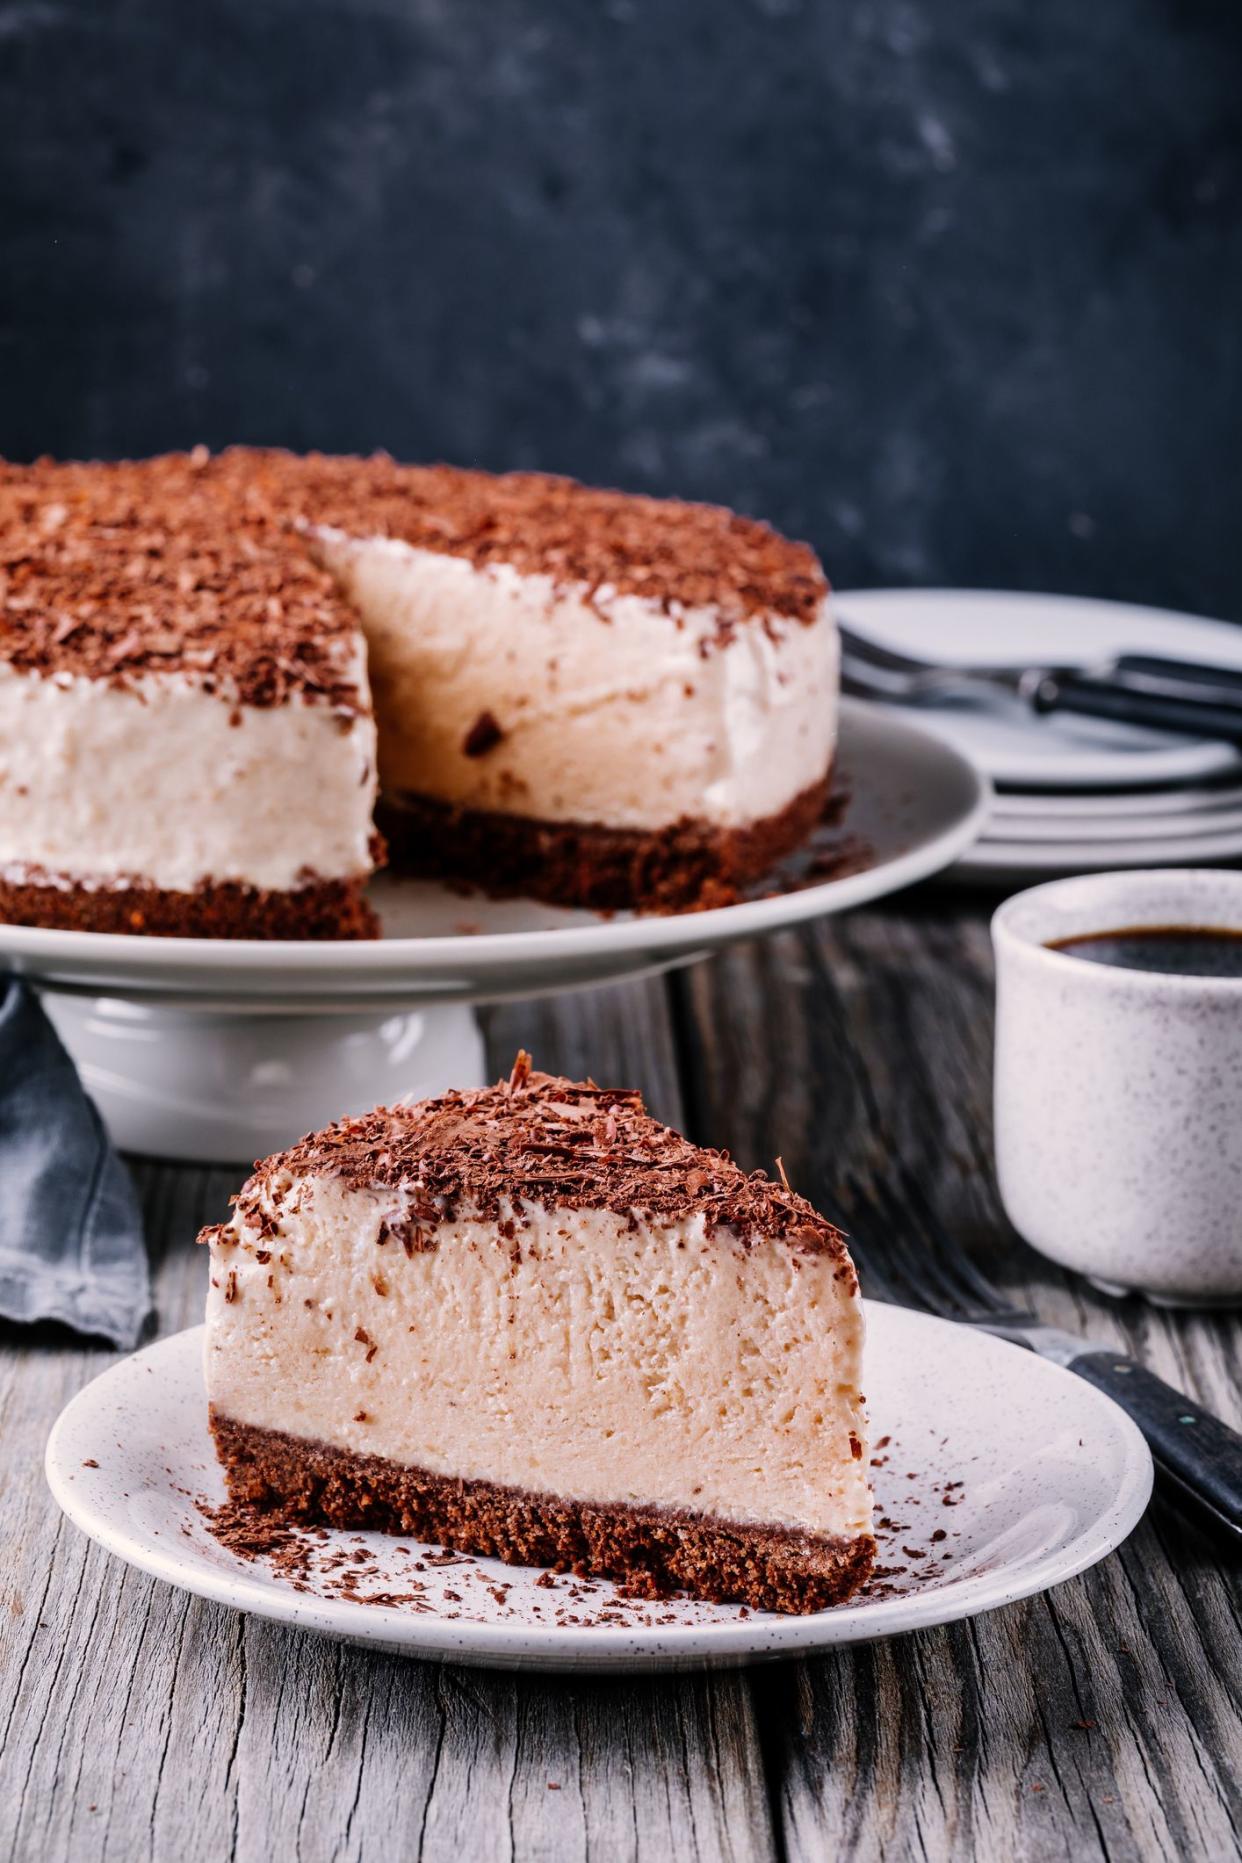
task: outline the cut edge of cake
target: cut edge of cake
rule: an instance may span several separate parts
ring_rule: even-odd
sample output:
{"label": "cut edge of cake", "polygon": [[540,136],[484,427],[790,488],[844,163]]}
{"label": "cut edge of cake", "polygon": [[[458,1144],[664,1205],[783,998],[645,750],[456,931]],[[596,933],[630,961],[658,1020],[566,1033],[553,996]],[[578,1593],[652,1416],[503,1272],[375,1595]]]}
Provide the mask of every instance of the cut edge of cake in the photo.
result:
{"label": "cut edge of cake", "polygon": [[[390,531],[366,535],[366,511],[350,511],[349,528],[314,526],[311,545],[355,604],[366,636],[380,733],[381,824],[398,870],[479,885],[492,896],[526,895],[590,909],[686,910],[733,902],[804,841],[825,813],[836,746],[839,649],[822,572],[810,551],[725,511],[606,493],[526,475],[520,501],[504,477],[489,482],[498,513],[475,534],[479,475],[431,469],[452,534],[435,548]],[[689,566],[669,551],[685,526]],[[398,521],[386,498],[369,522]],[[623,518],[624,551],[612,533]]]}

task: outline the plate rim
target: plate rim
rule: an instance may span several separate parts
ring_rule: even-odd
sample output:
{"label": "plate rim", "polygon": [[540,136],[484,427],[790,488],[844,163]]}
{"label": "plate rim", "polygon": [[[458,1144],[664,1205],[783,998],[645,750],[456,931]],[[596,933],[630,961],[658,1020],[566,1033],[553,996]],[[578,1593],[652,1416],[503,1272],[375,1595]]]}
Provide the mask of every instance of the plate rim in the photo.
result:
{"label": "plate rim", "polygon": [[[866,1301],[867,1324],[952,1334],[957,1345],[990,1356],[1013,1354],[1033,1379],[1072,1380],[1077,1394],[1112,1429],[1119,1458],[1116,1490],[1108,1506],[1071,1539],[1069,1548],[1042,1552],[1016,1572],[1010,1567],[965,1578],[928,1592],[835,1607],[823,1613],[673,1626],[537,1626],[437,1620],[390,1607],[320,1599],[194,1561],[183,1571],[177,1558],[127,1526],[111,1522],[72,1481],[59,1445],[81,1412],[98,1403],[97,1386],[141,1362],[193,1352],[201,1366],[203,1324],[160,1338],[108,1366],[67,1402],[49,1434],[43,1461],[52,1496],[72,1524],[112,1555],[180,1590],[245,1613],[425,1659],[545,1669],[650,1669],[791,1657],[959,1621],[1037,1595],[1087,1570],[1123,1543],[1145,1513],[1155,1480],[1152,1457],[1140,1430],[1114,1401],[1067,1369],[1009,1342],[913,1309]],[[901,1316],[887,1322],[876,1314]]]}
{"label": "plate rim", "polygon": [[993,819],[1075,823],[1095,821],[1106,827],[1130,821],[1177,821],[1188,818],[1208,819],[1224,813],[1242,812],[1242,782],[1212,787],[1188,783],[1126,790],[1068,791],[1060,792],[1000,789],[993,792]]}
{"label": "plate rim", "polygon": [[1073,869],[1110,872],[1184,866],[1210,867],[1242,856],[1242,826],[1232,831],[1191,837],[1152,838],[1094,842],[1018,841],[983,836],[960,855],[946,877],[975,873],[1012,872],[1049,873]]}
{"label": "plate rim", "polygon": [[1133,846],[1138,850],[1152,842],[1167,842],[1182,838],[1188,843],[1242,835],[1242,803],[1230,810],[1145,817],[1131,814],[1107,819],[1074,817],[1064,821],[1030,815],[1009,815],[996,810],[974,848],[998,844],[1031,846]]}
{"label": "plate rim", "polygon": [[[100,994],[109,993],[108,970],[125,971],[118,993],[136,993],[197,972],[211,973],[213,982],[185,985],[206,999],[221,989],[259,995],[278,977],[314,994],[347,993],[363,1000],[426,999],[438,983],[456,989],[455,971],[494,972],[497,982],[561,961],[599,962],[606,977],[617,961],[670,962],[738,940],[780,930],[893,894],[948,867],[983,832],[991,802],[991,781],[969,756],[924,727],[871,702],[841,698],[841,738],[847,740],[849,725],[911,740],[921,758],[937,758],[944,779],[958,790],[953,816],[913,848],[869,868],[793,892],[694,913],[637,917],[518,931],[352,941],[183,939],[17,926],[0,921],[0,961],[38,980],[96,982]],[[133,979],[134,968],[146,973],[149,984]]]}

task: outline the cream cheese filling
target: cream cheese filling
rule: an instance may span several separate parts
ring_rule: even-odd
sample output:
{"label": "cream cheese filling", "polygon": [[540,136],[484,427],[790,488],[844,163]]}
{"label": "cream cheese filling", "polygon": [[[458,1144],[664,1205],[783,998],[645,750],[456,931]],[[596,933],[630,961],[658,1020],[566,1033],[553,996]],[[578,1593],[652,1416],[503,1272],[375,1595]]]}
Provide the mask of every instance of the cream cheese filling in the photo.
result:
{"label": "cream cheese filling", "polygon": [[[300,698],[268,708],[240,705],[183,674],[150,674],[123,686],[83,677],[31,675],[0,665],[0,873],[13,880],[41,874],[98,887],[134,879],[170,891],[190,891],[206,879],[274,890],[291,890],[309,878],[334,879],[362,876],[370,871],[369,845],[376,784],[375,722],[371,716],[339,716],[325,703]],[[353,655],[354,677],[366,692],[361,642]]]}
{"label": "cream cheese filling", "polygon": [[[775,616],[738,625],[721,640],[718,612],[705,606],[668,611],[656,601],[603,588],[594,593],[503,564],[479,568],[467,560],[384,538],[358,539],[323,527],[311,533],[313,546],[358,610],[365,634],[380,732],[380,777],[385,790],[414,792],[462,806],[547,820],[594,822],[617,828],[657,829],[687,817],[727,829],[775,814],[825,776],[833,757],[837,723],[838,641],[826,605],[810,625]],[[470,754],[471,734],[486,713],[501,736],[481,753]]]}
{"label": "cream cheese filling", "polygon": [[863,1328],[861,1304],[834,1256],[796,1252],[783,1242],[704,1232],[702,1215],[660,1224],[604,1212],[517,1208],[514,1237],[468,1216],[426,1232],[435,1245],[410,1255],[382,1226],[400,1226],[405,1206],[400,1190],[347,1188],[339,1179],[279,1180],[266,1192],[264,1234],[238,1214],[212,1243],[206,1358],[207,1397],[218,1412],[238,1422],[440,1473],[571,1499],[685,1509],[738,1522],[775,1523],[823,1534],[852,1536],[870,1529],[865,1420],[859,1389]]}
{"label": "cream cheese filling", "polygon": [[[810,626],[773,616],[720,633],[719,615],[708,607],[667,611],[655,601],[606,589],[592,593],[503,565],[479,569],[467,560],[383,538],[354,539],[320,528],[311,540],[357,610],[365,637],[353,649],[351,675],[365,694],[370,673],[379,728],[379,777],[387,789],[530,818],[652,831],[686,818],[729,829],[774,815],[827,774],[836,741],[838,643],[826,606]],[[138,879],[166,890],[190,891],[208,879],[284,891],[306,881],[366,875],[376,783],[376,719],[342,718],[314,698],[266,708],[243,705],[182,673],[149,674],[124,685],[62,674],[35,676],[0,664],[0,874],[102,886]],[[500,735],[480,751],[477,726],[493,719]]]}

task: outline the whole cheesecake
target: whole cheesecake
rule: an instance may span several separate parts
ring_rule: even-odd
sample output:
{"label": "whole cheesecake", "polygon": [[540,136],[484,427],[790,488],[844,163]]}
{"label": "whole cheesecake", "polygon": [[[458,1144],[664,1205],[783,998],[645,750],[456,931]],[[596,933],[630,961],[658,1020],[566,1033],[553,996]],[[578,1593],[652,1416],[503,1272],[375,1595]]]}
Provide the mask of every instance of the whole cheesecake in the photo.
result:
{"label": "whole cheesecake", "polygon": [[729,901],[800,843],[823,813],[835,747],[838,662],[824,578],[812,551],[719,508],[591,490],[566,479],[235,449],[115,465],[0,466],[0,916],[40,924],[247,936],[372,936],[376,923],[361,893],[376,854],[375,807],[399,869],[584,907],[680,910]]}
{"label": "whole cheesecake", "polygon": [[782,1611],[813,1611],[848,1597],[867,1576],[874,1556],[860,1372],[864,1319],[843,1236],[792,1192],[684,1139],[647,1115],[637,1094],[535,1074],[521,1055],[510,1079],[494,1088],[347,1119],[259,1166],[239,1196],[231,1222],[202,1233],[212,1252],[205,1365],[212,1429],[233,1501],[313,1525],[404,1533],[517,1563],[582,1568],[651,1594],[675,1586],[698,1596]]}

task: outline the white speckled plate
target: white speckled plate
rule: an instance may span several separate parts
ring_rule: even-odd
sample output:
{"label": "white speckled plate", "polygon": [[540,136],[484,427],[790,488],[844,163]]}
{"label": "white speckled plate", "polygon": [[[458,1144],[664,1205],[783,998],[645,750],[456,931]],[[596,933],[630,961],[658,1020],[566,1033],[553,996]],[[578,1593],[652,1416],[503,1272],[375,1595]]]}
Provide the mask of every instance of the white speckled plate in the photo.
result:
{"label": "white speckled plate", "polygon": [[782,1617],[680,1600],[655,1605],[622,1599],[610,1584],[555,1577],[483,1558],[428,1564],[435,1551],[408,1539],[333,1533],[315,1547],[301,1590],[262,1559],[242,1560],[211,1536],[196,1502],[224,1496],[206,1425],[200,1327],[160,1341],[108,1369],[67,1406],[49,1438],[45,1467],[54,1496],[75,1524],[120,1558],[195,1595],[310,1630],[433,1660],[552,1670],[654,1670],[737,1664],[805,1653],[977,1615],[1059,1583],[1102,1559],[1126,1537],[1143,1513],[1152,1487],[1152,1463],[1142,1435],[1112,1402],[1083,1381],[1013,1345],[911,1311],[868,1303],[867,1386],[871,1407],[878,1515],[893,1523],[881,1531],[880,1565],[889,1571],[855,1602],[807,1617]]}

